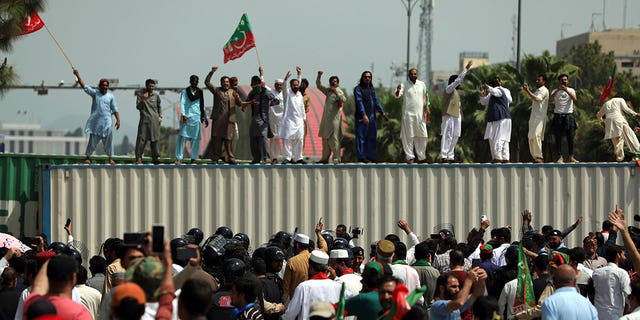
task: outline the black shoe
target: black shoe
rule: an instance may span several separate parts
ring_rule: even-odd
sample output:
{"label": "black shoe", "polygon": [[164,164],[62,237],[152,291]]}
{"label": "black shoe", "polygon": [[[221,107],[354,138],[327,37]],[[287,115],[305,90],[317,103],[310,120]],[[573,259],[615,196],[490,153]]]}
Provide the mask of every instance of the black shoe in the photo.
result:
{"label": "black shoe", "polygon": [[319,164],[328,164],[328,159],[326,160],[322,160],[321,158],[321,160],[314,163]]}
{"label": "black shoe", "polygon": [[277,164],[278,162],[277,158],[273,158],[271,161],[272,164]]}
{"label": "black shoe", "polygon": [[284,159],[282,162],[283,165],[291,163],[291,160]]}
{"label": "black shoe", "polygon": [[363,159],[359,159],[358,162],[363,163],[370,163],[370,160],[365,158]]}
{"label": "black shoe", "polygon": [[229,160],[227,163],[231,165],[235,165],[238,163],[236,161],[232,159],[233,160]]}
{"label": "black shoe", "polygon": [[193,159],[191,159],[190,164],[197,164],[197,160]]}
{"label": "black shoe", "polygon": [[307,164],[307,161],[303,160],[305,159],[301,159],[295,162],[298,164]]}
{"label": "black shoe", "polygon": [[161,163],[159,159],[154,159],[153,162],[154,165],[160,165]]}
{"label": "black shoe", "polygon": [[250,164],[260,164],[260,161],[251,161]]}

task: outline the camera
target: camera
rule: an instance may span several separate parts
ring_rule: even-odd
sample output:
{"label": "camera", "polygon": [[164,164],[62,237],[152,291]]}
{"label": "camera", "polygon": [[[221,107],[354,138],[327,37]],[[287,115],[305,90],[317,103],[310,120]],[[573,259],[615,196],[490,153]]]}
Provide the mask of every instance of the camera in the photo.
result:
{"label": "camera", "polygon": [[568,84],[568,82],[566,81],[562,81],[562,85],[565,86],[569,85]]}
{"label": "camera", "polygon": [[146,235],[145,233],[124,233],[124,238],[123,236],[124,244],[127,245],[145,245]]}
{"label": "camera", "polygon": [[353,239],[357,239],[362,233],[363,235],[363,231],[361,227],[350,227],[351,238]]}

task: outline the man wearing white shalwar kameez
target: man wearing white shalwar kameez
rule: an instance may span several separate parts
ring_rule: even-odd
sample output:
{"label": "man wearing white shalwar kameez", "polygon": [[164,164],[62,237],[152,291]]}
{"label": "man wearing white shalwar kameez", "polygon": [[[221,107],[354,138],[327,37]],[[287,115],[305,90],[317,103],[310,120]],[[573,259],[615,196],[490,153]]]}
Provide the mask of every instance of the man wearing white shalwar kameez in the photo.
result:
{"label": "man wearing white shalwar kameez", "polygon": [[529,122],[529,126],[528,137],[530,153],[536,163],[544,163],[542,149],[542,142],[544,139],[544,131],[547,115],[549,96],[549,92],[545,85],[547,81],[546,75],[542,74],[537,76],[536,81],[537,88],[535,92],[532,92],[526,84],[522,88],[532,100],[531,111]]}
{"label": "man wearing white shalwar kameez", "polygon": [[[309,279],[299,284],[296,288],[284,314],[281,319],[288,320],[292,320],[296,319],[303,320],[309,320],[309,308],[314,302],[321,301],[332,303],[337,303],[340,299],[342,284],[336,281],[329,279],[327,275],[329,256],[320,250],[314,250],[309,259]],[[350,291],[345,290],[345,298],[349,298],[353,295]]]}
{"label": "man wearing white shalwar kameez", "polygon": [[509,145],[512,127],[511,116],[509,109],[509,104],[513,101],[509,90],[501,86],[501,81],[497,76],[485,84],[480,103],[487,106],[486,118],[487,126],[485,132],[484,139],[489,141],[492,157],[494,163],[504,163],[508,162],[510,157],[509,152]]}
{"label": "man wearing white shalwar kameez", "polygon": [[284,157],[283,164],[294,162],[303,164],[306,163],[303,158],[302,150],[304,135],[304,120],[306,120],[306,115],[304,105],[303,96],[299,90],[299,86],[301,77],[301,68],[296,66],[297,75],[297,79],[292,79],[288,84],[286,83],[292,72],[287,72],[284,81],[286,85],[283,91],[284,111],[283,117],[280,124],[279,135],[283,140],[284,152]]}
{"label": "man wearing white shalwar kameez", "polygon": [[274,84],[273,92],[275,96],[280,102],[280,103],[269,108],[269,128],[273,136],[270,139],[269,147],[270,147],[269,153],[272,158],[272,163],[277,163],[278,159],[282,154],[282,140],[279,134],[280,123],[281,123],[284,112],[283,87],[283,79],[277,79]]}
{"label": "man wearing white shalwar kameez", "polygon": [[470,60],[463,71],[458,75],[453,75],[449,77],[448,85],[445,89],[443,100],[443,111],[441,129],[441,162],[453,162],[455,154],[455,147],[461,134],[461,126],[462,114],[460,97],[456,89],[461,84],[472,65],[472,61]]}
{"label": "man wearing white shalwar kameez", "polygon": [[[604,139],[611,139],[614,147],[614,151],[617,161],[620,162],[624,160],[624,152],[623,147],[626,144],[632,153],[640,153],[640,144],[633,130],[632,130],[624,116],[624,112],[635,117],[640,117],[640,115],[628,107],[624,99],[619,97],[615,97],[605,102],[597,114],[598,121],[605,127],[605,134]],[[603,115],[605,118],[603,121]]]}
{"label": "man wearing white shalwar kameez", "polygon": [[[402,107],[401,139],[407,162],[413,164],[417,155],[419,162],[425,162],[426,158],[427,136],[425,113],[426,108],[426,114],[430,113],[427,103],[427,89],[425,83],[417,79],[418,75],[417,69],[413,68],[409,70],[409,80],[404,85],[399,84],[394,95],[398,98],[404,96]],[[414,155],[414,145],[416,153]]]}

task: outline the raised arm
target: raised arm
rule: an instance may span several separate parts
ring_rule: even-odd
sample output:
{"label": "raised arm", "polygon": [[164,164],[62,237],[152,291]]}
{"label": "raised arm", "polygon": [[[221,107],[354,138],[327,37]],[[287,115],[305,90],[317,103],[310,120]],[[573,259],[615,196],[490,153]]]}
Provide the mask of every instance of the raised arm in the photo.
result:
{"label": "raised arm", "polygon": [[75,75],[80,86],[80,88],[84,88],[85,87],[85,83],[84,82],[81,78],[78,70],[74,68],[73,70],[73,74]]}
{"label": "raised arm", "polygon": [[218,67],[217,66],[213,66],[211,69],[211,70],[207,75],[204,82],[205,82],[205,85],[210,92],[214,94],[215,94],[215,87],[211,82],[211,78],[213,75],[218,69]]}
{"label": "raised arm", "polygon": [[634,243],[628,230],[627,225],[624,214],[621,208],[619,208],[615,211],[609,213],[608,218],[611,223],[617,228],[622,235],[624,245],[627,251],[627,254],[631,261],[634,267],[634,270],[640,270],[640,254]]}

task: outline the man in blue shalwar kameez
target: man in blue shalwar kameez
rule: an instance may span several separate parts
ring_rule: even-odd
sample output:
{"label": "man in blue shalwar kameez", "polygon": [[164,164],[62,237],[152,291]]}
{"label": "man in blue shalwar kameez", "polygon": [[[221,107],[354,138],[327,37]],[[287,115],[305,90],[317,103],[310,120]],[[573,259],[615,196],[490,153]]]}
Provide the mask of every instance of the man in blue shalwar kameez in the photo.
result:
{"label": "man in blue shalwar kameez", "polygon": [[197,75],[190,75],[190,86],[186,88],[182,91],[180,103],[180,112],[181,116],[180,127],[176,148],[176,164],[182,164],[183,155],[187,139],[189,140],[191,150],[190,155],[192,165],[198,159],[199,153],[201,123],[205,122],[205,127],[209,125],[204,108],[204,102],[202,90],[197,87],[199,79]]}
{"label": "man in blue shalwar kameez", "polygon": [[90,135],[85,154],[86,154],[85,164],[91,164],[90,158],[96,148],[98,143],[102,140],[106,154],[108,155],[110,164],[115,164],[113,157],[112,115],[116,117],[116,122],[115,126],[118,130],[120,126],[120,120],[117,106],[115,102],[115,98],[112,94],[108,92],[109,82],[107,79],[99,79],[99,90],[96,90],[86,85],[80,77],[77,69],[72,70],[77,79],[80,86],[92,99],[91,113],[89,118],[86,123],[84,132]]}

